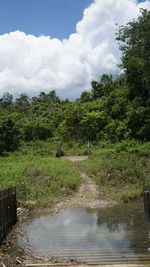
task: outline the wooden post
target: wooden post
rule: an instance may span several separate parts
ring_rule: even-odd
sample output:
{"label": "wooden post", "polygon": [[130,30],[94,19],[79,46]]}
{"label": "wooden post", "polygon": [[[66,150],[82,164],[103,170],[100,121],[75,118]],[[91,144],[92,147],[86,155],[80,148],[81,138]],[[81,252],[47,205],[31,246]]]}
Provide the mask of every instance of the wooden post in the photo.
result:
{"label": "wooden post", "polygon": [[64,156],[64,154],[61,148],[61,143],[58,143],[56,155],[56,157],[59,157],[57,158]]}
{"label": "wooden post", "polygon": [[144,189],[144,206],[145,214],[146,218],[150,221],[150,186],[145,186]]}
{"label": "wooden post", "polygon": [[91,155],[90,143],[88,139],[88,145],[87,154],[88,156]]}
{"label": "wooden post", "polygon": [[16,193],[16,189],[15,187],[13,188],[9,188],[5,190],[1,190],[0,193],[0,245],[8,233],[12,226],[16,223],[17,219],[17,206]]}

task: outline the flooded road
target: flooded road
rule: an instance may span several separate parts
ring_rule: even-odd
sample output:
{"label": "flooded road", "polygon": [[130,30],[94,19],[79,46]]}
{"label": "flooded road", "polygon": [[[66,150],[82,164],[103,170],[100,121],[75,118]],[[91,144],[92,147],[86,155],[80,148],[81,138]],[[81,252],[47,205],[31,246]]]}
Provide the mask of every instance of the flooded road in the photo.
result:
{"label": "flooded road", "polygon": [[130,202],[132,203],[114,206],[106,209],[76,208],[70,208],[61,210],[58,213],[31,217],[22,227],[22,232],[26,239],[19,238],[19,242],[25,249],[27,253],[31,253],[32,255],[46,257],[50,258],[54,257],[60,260],[72,260],[80,262],[84,262],[94,264],[109,264],[114,263],[118,264],[123,263],[141,263],[150,264],[150,252],[147,251],[150,246],[149,237],[150,224],[145,218],[143,204],[143,202]]}

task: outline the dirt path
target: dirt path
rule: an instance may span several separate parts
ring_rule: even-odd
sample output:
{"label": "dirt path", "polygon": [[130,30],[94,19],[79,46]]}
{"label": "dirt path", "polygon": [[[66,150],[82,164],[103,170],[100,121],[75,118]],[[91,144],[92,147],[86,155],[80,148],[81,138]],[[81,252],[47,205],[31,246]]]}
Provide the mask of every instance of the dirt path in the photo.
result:
{"label": "dirt path", "polygon": [[[90,177],[85,174],[87,173],[82,172],[81,175],[83,179],[83,181],[80,187],[76,193],[71,197],[64,201],[57,204],[55,207],[56,210],[59,209],[70,207],[83,207],[98,208],[102,208],[107,206],[111,206],[116,202],[110,201],[102,200],[101,193],[98,186],[95,183]],[[67,159],[73,162],[75,162],[85,160],[89,157],[87,156],[71,156],[69,157],[64,157],[61,159]]]}

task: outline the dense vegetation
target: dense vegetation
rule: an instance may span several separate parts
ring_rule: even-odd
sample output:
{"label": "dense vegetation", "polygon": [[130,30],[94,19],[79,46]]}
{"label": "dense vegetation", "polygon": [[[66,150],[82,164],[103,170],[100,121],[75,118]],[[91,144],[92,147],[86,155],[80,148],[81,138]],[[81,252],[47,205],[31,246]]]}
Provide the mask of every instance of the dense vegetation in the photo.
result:
{"label": "dense vegetation", "polygon": [[58,159],[48,157],[26,156],[21,156],[19,157],[14,156],[5,158],[0,158],[0,185],[1,189],[13,186],[17,186],[17,192],[18,204],[29,207],[41,207],[50,206],[57,202],[61,200],[61,198],[67,196],[75,190],[79,185],[81,181],[81,178],[78,170],[74,167],[72,163],[67,161],[62,161]]}
{"label": "dense vegetation", "polygon": [[136,154],[131,154],[127,152],[118,153],[114,150],[110,151],[106,150],[98,154],[88,158],[89,159],[79,164],[86,172],[89,176],[93,178],[100,187],[101,195],[105,198],[110,200],[110,199],[126,201],[134,199],[142,195],[143,191],[143,186],[150,184],[150,179],[149,175],[150,171],[150,162],[149,158],[143,158]]}
{"label": "dense vegetation", "polygon": [[39,96],[30,99],[26,94],[22,94],[14,100],[12,94],[5,93],[0,100],[0,153],[17,149],[20,141],[47,140],[53,141],[56,140],[85,142],[88,140],[93,141],[108,140],[111,142],[117,142],[126,139],[135,139],[143,141],[150,141],[150,52],[149,48],[150,34],[150,11],[142,10],[138,19],[129,23],[125,26],[119,28],[117,35],[117,40],[119,41],[122,52],[122,67],[125,73],[113,80],[111,75],[104,74],[100,77],[100,81],[91,81],[92,90],[84,91],[76,101],[72,102],[68,100],[60,100],[53,89],[48,93],[41,92]]}
{"label": "dense vegetation", "polygon": [[[150,11],[141,9],[141,13],[137,20],[134,20],[126,25],[119,28],[116,37],[119,43],[122,54],[122,73],[115,79],[111,75],[103,74],[98,81],[93,80],[88,91],[83,91],[80,97],[72,102],[67,99],[63,100],[59,99],[54,90],[49,91],[49,93],[42,92],[37,96],[30,98],[25,94],[21,94],[18,98],[14,99],[10,93],[6,92],[0,100],[0,156],[7,156],[16,151],[13,157],[1,158],[1,167],[0,182],[1,188],[8,186],[17,184],[20,193],[19,200],[24,201],[30,199],[35,201],[39,199],[44,204],[48,194],[53,197],[47,203],[52,201],[56,193],[60,196],[76,188],[79,183],[80,178],[78,173],[72,174],[70,165],[66,164],[63,172],[63,164],[56,160],[47,157],[53,155],[56,150],[58,142],[62,142],[64,150],[71,154],[86,154],[87,150],[86,145],[89,140],[95,154],[109,147],[113,147],[113,156],[101,159],[91,157],[88,162],[90,170],[85,163],[85,167],[88,173],[96,179],[97,183],[106,185],[106,181],[111,186],[119,184],[135,184],[142,186],[149,183],[147,172],[147,163],[141,162],[137,155],[134,159],[131,155],[128,161],[126,156],[115,156],[114,151],[118,153],[124,151],[132,153],[139,152],[144,155],[149,155],[150,142],[150,51],[149,47],[150,39]],[[62,173],[66,178],[62,184],[61,175],[53,166],[57,165],[59,170],[59,164],[61,165]],[[38,176],[43,178],[43,184],[39,184]],[[49,178],[45,180],[48,175],[56,176],[53,179]],[[73,179],[70,185],[69,176]],[[6,170],[3,170],[4,161]],[[43,195],[46,189],[47,195]]]}

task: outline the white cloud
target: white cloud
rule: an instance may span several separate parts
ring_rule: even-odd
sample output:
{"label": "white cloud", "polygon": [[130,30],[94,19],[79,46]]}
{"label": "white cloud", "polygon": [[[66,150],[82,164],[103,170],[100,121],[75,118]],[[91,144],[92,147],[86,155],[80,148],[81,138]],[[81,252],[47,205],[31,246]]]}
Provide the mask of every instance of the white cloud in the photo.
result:
{"label": "white cloud", "polygon": [[98,79],[102,73],[110,73],[114,74],[118,71],[116,65],[119,61],[120,54],[118,46],[115,40],[116,22],[120,25],[124,24],[136,17],[139,13],[140,8],[145,8],[150,9],[150,1],[147,1],[139,3],[134,0],[94,0],[90,6],[84,10],[83,18],[76,26],[76,33],[71,34],[69,38],[62,41],[58,39],[52,39],[48,36],[35,37],[34,35],[27,35],[21,31],[12,32],[8,34],[0,35],[0,95],[7,91],[14,95],[18,95],[23,92],[31,96],[36,95],[41,91],[47,91],[55,89],[60,96],[73,98],[79,96],[82,90],[89,89],[91,79]]}

